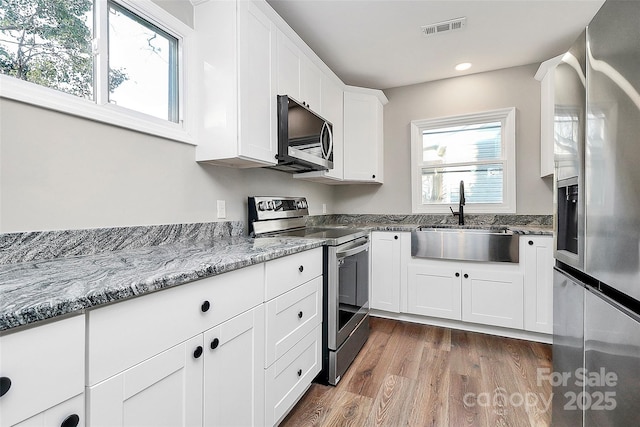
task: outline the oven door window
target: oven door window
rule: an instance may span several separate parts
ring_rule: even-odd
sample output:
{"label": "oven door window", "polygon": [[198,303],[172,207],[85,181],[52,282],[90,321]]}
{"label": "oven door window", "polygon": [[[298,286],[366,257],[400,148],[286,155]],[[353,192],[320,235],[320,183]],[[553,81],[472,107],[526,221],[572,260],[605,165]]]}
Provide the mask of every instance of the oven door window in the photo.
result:
{"label": "oven door window", "polygon": [[364,251],[359,253],[345,258],[339,259],[339,284],[338,295],[339,305],[338,330],[342,330],[349,322],[368,301],[368,252]]}

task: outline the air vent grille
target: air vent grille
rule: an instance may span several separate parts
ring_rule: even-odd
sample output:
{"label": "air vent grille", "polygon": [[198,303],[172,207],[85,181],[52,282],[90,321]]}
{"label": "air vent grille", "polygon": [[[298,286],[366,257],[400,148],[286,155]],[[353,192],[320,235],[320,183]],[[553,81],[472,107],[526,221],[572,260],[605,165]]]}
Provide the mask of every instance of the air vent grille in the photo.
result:
{"label": "air vent grille", "polygon": [[440,34],[445,32],[456,31],[463,29],[466,25],[466,17],[461,17],[463,18],[458,18],[433,24],[427,25],[421,27],[421,31],[424,37]]}

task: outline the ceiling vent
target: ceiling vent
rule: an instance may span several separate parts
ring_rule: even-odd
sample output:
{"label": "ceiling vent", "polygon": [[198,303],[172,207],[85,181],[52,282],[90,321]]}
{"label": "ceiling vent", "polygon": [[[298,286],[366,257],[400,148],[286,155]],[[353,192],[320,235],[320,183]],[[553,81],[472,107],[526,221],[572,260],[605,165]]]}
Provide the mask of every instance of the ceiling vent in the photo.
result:
{"label": "ceiling vent", "polygon": [[461,17],[463,18],[458,18],[428,25],[420,27],[422,34],[426,37],[448,32],[460,30],[466,27],[466,17]]}

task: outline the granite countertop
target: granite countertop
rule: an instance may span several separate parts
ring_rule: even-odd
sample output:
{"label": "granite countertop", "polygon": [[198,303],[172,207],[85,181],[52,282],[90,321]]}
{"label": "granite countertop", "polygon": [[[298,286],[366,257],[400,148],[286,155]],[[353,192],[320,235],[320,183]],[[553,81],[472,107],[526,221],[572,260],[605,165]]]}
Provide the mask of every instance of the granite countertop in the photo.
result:
{"label": "granite countertop", "polygon": [[[434,224],[436,225],[424,224],[392,223],[381,224],[371,223],[356,223],[349,225],[351,226],[372,231],[406,232],[416,231],[419,227],[452,228],[483,228],[483,226],[475,225],[464,225],[466,226]],[[505,228],[511,231],[515,234],[524,235],[544,235],[553,236],[553,227],[541,226],[510,225],[500,226],[490,225],[492,227],[501,228]]]}
{"label": "granite countertop", "polygon": [[212,276],[298,252],[322,246],[325,240],[319,239],[226,237],[207,242],[183,243],[124,250],[96,255],[82,256],[0,265],[0,331],[6,330],[136,296]]}

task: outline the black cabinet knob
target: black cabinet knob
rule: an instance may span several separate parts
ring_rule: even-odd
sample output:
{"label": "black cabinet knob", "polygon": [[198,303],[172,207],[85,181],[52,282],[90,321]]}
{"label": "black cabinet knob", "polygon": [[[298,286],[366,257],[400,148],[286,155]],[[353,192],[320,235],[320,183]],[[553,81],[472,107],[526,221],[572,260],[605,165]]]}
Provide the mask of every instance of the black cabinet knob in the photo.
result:
{"label": "black cabinet knob", "polygon": [[460,277],[460,273],[458,272],[456,272],[455,275],[456,277]]}
{"label": "black cabinet knob", "polygon": [[210,346],[211,349],[216,349],[219,345],[219,340],[218,338],[214,338],[211,343]]}
{"label": "black cabinet knob", "polygon": [[210,308],[210,302],[205,300],[202,304],[201,307],[201,311],[203,312],[207,312]]}
{"label": "black cabinet knob", "polygon": [[531,240],[529,240],[528,243],[529,245],[533,245],[535,243]]}
{"label": "black cabinet knob", "polygon": [[298,269],[300,273],[301,272],[302,273],[304,269],[304,266],[302,265],[300,265]]}
{"label": "black cabinet knob", "polygon": [[465,273],[464,276],[464,278],[468,278],[469,277],[468,274]]}
{"label": "black cabinet knob", "polygon": [[304,312],[300,311],[298,313],[298,318],[302,319],[301,318],[303,317],[303,313]]}
{"label": "black cabinet knob", "polygon": [[394,237],[395,240],[398,240],[399,237],[396,235]]}
{"label": "black cabinet knob", "polygon": [[193,354],[194,358],[198,358],[202,355],[203,351],[203,350],[202,346],[198,346],[195,350]]}
{"label": "black cabinet knob", "polygon": [[60,426],[61,427],[77,427],[80,421],[80,417],[76,414],[73,414],[64,419]]}
{"label": "black cabinet knob", "polygon": [[297,372],[297,375],[300,377],[302,375],[302,371],[300,368]]}
{"label": "black cabinet knob", "polygon": [[9,390],[11,387],[11,383],[12,385],[11,379],[7,377],[0,377],[0,397],[4,396]]}
{"label": "black cabinet knob", "polygon": [[372,174],[372,179],[375,179],[376,177],[375,173],[373,176]]}

